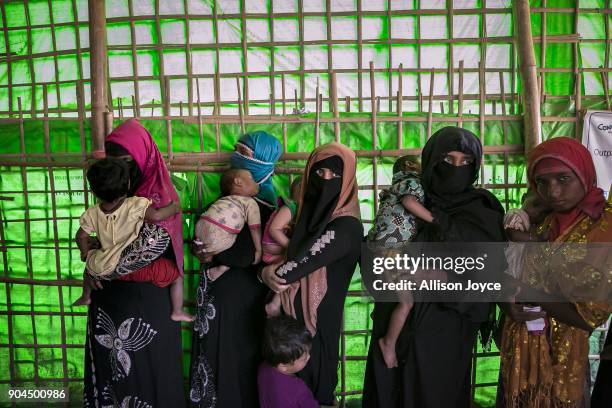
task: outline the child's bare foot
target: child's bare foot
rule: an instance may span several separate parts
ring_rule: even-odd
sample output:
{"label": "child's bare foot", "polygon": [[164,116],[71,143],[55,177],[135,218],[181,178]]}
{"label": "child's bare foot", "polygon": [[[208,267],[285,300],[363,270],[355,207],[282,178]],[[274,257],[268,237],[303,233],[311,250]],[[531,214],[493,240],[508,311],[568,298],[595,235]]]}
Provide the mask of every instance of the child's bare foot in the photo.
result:
{"label": "child's bare foot", "polygon": [[92,302],[91,301],[90,297],[85,296],[81,296],[71,305],[76,306],[83,306],[88,305]]}
{"label": "child's bare foot", "polygon": [[387,368],[393,368],[398,367],[398,363],[395,348],[395,344],[390,344],[386,341],[385,337],[381,337],[378,342]]}
{"label": "child's bare foot", "polygon": [[275,317],[280,316],[281,312],[281,303],[280,296],[276,295],[275,295],[270,302],[265,305],[265,309],[267,317]]}
{"label": "child's bare foot", "polygon": [[230,269],[229,266],[224,265],[221,265],[207,269],[207,275],[211,281],[213,281],[219,278],[224,273],[228,270]]}
{"label": "child's bare foot", "polygon": [[195,320],[195,316],[191,315],[187,313],[182,310],[176,310],[178,311],[173,311],[171,314],[171,320],[176,321],[178,321],[191,322]]}

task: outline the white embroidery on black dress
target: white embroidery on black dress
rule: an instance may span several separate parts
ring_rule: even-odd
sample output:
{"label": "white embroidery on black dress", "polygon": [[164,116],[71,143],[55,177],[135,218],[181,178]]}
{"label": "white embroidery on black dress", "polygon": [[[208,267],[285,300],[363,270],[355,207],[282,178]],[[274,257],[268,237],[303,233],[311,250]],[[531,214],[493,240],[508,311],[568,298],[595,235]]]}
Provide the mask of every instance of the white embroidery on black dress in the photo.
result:
{"label": "white embroidery on black dress", "polygon": [[119,263],[111,275],[105,277],[105,279],[112,279],[129,274],[150,264],[162,255],[166,250],[171,242],[170,236],[166,230],[158,225],[145,223],[142,228],[137,238],[127,247],[123,251]]}
{"label": "white embroidery on black dress", "polygon": [[[323,250],[335,237],[335,230],[328,230],[318,238],[309,250],[309,254],[313,256],[317,254]],[[299,260],[299,264],[294,261],[288,261],[280,267],[276,271],[277,276],[283,276],[295,268],[300,264],[308,263],[309,257],[305,256]]]}
{"label": "white embroidery on black dress", "polygon": [[310,250],[310,255],[315,255],[320,252],[335,238],[335,231],[333,230],[328,230],[318,238],[313,245]]}
{"label": "white embroidery on black dress", "polygon": [[276,273],[278,276],[282,276],[287,274],[290,271],[299,265],[294,261],[289,261],[287,262],[277,269]]}
{"label": "white embroidery on black dress", "polygon": [[214,386],[212,370],[204,356],[203,350],[201,350],[199,356],[196,369],[192,379],[191,388],[189,394],[190,401],[197,403],[199,407],[214,408],[217,402],[215,386]]}
{"label": "white embroidery on black dress", "polygon": [[200,283],[197,289],[197,295],[196,299],[197,305],[197,309],[196,318],[194,322],[194,331],[198,332],[201,339],[206,334],[207,334],[210,326],[209,321],[213,320],[216,316],[216,310],[213,303],[213,298],[208,294],[209,288],[209,284],[205,269],[202,267]]}
{"label": "white embroidery on black dress", "polygon": [[[192,375],[189,394],[189,398],[191,402],[198,404],[199,407],[214,408],[217,402],[215,385],[213,379],[213,372],[206,358],[201,342],[197,341],[191,346],[198,349],[197,354],[199,358],[192,363],[191,371]],[[210,323],[216,316],[216,310],[213,302],[214,298],[209,293],[209,282],[205,269],[208,265],[203,265],[201,271],[201,276],[200,283],[197,290],[197,306],[196,319],[194,323],[194,331],[198,332],[198,336],[201,340],[209,331],[210,327]]]}
{"label": "white embroidery on black dress", "polygon": [[106,312],[99,308],[97,317],[96,328],[102,328],[106,334],[94,335],[95,339],[103,346],[110,350],[111,367],[113,372],[113,380],[118,380],[129,375],[131,367],[131,360],[128,351],[135,352],[147,346],[153,339],[158,332],[151,328],[149,324],[144,322],[139,317],[135,330],[131,333],[131,329],[134,318],[128,318],[116,329],[113,322]]}
{"label": "white embroidery on black dress", "polygon": [[[100,408],[152,408],[154,406],[142,400],[136,396],[129,395],[124,397],[120,402],[116,395],[112,386],[108,385],[103,389],[102,393],[105,403]],[[110,404],[106,403],[110,401]]]}

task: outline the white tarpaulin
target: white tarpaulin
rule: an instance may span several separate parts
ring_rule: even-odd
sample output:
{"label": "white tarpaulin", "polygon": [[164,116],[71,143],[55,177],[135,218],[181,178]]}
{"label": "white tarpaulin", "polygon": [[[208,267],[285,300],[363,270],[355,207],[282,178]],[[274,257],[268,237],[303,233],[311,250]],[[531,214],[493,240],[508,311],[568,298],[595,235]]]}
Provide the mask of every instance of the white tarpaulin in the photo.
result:
{"label": "white tarpaulin", "polygon": [[612,112],[608,111],[587,111],[584,121],[583,136],[583,143],[591,153],[593,158],[597,174],[597,182],[599,187],[602,188],[607,196],[610,190],[612,182]]}

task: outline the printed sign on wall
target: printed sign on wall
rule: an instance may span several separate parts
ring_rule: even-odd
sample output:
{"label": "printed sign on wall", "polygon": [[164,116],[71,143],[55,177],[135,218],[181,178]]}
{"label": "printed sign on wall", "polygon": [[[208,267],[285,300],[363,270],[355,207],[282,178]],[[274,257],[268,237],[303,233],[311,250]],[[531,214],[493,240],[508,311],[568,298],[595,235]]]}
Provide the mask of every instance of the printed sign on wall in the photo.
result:
{"label": "printed sign on wall", "polygon": [[583,143],[591,153],[593,158],[597,174],[597,185],[604,190],[607,197],[612,183],[612,112],[608,111],[587,111],[584,121],[583,136]]}

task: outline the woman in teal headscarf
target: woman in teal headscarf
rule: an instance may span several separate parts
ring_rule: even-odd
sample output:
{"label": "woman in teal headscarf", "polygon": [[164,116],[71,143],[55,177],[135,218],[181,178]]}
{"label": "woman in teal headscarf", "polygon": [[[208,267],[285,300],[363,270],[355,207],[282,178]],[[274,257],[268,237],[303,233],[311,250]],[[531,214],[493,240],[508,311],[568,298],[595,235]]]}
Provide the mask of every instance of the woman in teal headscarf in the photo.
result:
{"label": "woman in teal headscarf", "polygon": [[[264,304],[267,288],[257,280],[257,265],[252,265],[255,249],[248,228],[246,226],[238,235],[236,242],[232,248],[216,255],[211,264],[202,264],[201,280],[197,292],[197,310],[193,338],[189,399],[191,404],[198,407],[258,407],[257,382],[257,367],[260,361],[259,350],[265,321]],[[248,170],[260,187],[260,191],[255,198],[258,203],[263,226],[276,207],[276,195],[272,182],[275,164],[282,152],[280,141],[262,130],[242,136],[237,143],[231,159],[231,167]],[[207,278],[205,270],[216,263],[230,266],[229,270],[213,282]],[[196,253],[202,262],[206,254]]]}
{"label": "woman in teal headscarf", "polygon": [[252,175],[254,180],[259,184],[260,190],[255,199],[262,204],[269,206],[270,204],[275,205],[276,201],[276,194],[273,186],[271,177],[274,172],[275,163],[279,158],[282,152],[280,143],[271,135],[263,131],[256,131],[245,135],[236,143],[235,148],[236,149],[231,158],[231,167],[235,168],[248,170]]}

